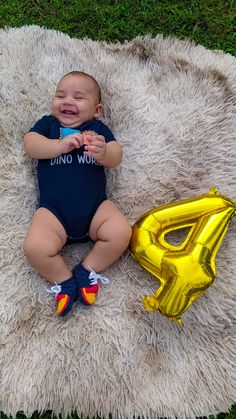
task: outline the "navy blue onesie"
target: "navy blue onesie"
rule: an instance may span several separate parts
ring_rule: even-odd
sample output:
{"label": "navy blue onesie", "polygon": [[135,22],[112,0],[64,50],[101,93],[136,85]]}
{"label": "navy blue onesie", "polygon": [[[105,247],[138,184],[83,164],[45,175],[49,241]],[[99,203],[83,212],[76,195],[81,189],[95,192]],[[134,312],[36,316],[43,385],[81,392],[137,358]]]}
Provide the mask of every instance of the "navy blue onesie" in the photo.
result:
{"label": "navy blue onesie", "polygon": [[[44,207],[51,211],[59,220],[65,229],[69,239],[81,241],[87,238],[90,225],[93,217],[97,209],[102,202],[107,199],[106,192],[106,177],[104,167],[100,164],[92,157],[83,155],[84,146],[69,153],[50,159],[38,159],[38,180],[40,196],[39,201],[39,207]],[[30,130],[30,132],[36,132],[50,139],[57,139],[62,138],[61,134],[62,126],[54,116],[50,115],[42,117]],[[94,119],[75,128],[81,131],[90,130],[105,137],[106,142],[113,141],[116,139],[111,131],[102,121]]]}

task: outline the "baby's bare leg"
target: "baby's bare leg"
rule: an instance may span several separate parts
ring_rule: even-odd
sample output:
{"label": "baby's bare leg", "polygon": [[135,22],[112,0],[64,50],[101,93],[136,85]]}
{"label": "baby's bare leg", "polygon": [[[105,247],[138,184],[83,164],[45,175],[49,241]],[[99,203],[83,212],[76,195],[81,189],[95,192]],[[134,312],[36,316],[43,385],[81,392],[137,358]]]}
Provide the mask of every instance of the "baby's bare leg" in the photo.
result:
{"label": "baby's bare leg", "polygon": [[33,219],[24,243],[24,250],[27,257],[32,266],[46,279],[50,282],[53,283],[57,282],[59,284],[72,277],[72,273],[65,263],[62,257],[58,254],[66,242],[67,236],[64,228],[56,217],[50,211],[45,208],[39,208],[34,215]]}
{"label": "baby's bare leg", "polygon": [[89,232],[90,238],[96,242],[94,246],[83,262],[83,266],[87,269],[92,268],[96,273],[104,270],[120,257],[121,255],[128,246],[131,235],[131,228],[123,214],[118,209],[115,204],[108,200],[106,200],[99,207],[92,221]]}

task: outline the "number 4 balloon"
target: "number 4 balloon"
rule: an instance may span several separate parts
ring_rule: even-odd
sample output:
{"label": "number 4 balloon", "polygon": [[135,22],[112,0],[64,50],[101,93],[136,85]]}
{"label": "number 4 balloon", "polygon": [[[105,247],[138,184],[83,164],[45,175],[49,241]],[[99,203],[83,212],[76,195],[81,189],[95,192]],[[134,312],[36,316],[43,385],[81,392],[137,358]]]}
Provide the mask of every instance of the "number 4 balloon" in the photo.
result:
{"label": "number 4 balloon", "polygon": [[[216,274],[215,261],[215,256],[226,233],[231,220],[236,214],[236,205],[227,197],[221,196],[216,188],[212,188],[209,193],[198,197],[167,204],[149,211],[140,217],[133,226],[130,246],[131,254],[138,263],[148,271],[159,279],[160,285],[155,294],[144,298],[144,306],[146,310],[152,312],[158,310],[171,319],[181,323],[181,316],[195,299],[203,293],[213,282]],[[190,228],[186,238],[180,245],[175,246],[165,241],[165,234],[175,230],[186,228]]]}

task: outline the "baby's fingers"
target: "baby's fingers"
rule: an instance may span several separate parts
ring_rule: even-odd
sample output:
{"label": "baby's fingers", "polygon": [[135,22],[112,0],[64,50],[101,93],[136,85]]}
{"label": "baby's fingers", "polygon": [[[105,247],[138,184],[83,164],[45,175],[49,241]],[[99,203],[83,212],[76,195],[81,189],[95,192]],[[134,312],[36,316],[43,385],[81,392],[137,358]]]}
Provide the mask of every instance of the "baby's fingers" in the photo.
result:
{"label": "baby's fingers", "polygon": [[76,137],[75,137],[80,147],[81,146],[83,145],[83,136],[81,134],[77,134]]}

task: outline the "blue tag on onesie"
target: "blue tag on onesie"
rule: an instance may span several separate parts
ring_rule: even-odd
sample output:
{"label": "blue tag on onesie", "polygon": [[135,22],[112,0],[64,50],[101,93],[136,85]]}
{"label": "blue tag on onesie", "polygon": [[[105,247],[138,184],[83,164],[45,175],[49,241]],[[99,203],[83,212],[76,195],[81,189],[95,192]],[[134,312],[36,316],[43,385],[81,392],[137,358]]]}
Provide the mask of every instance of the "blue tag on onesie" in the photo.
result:
{"label": "blue tag on onesie", "polygon": [[62,139],[69,135],[78,133],[79,135],[81,132],[81,131],[77,129],[68,128],[66,127],[62,127],[64,128],[60,128],[61,134],[61,139]]}

